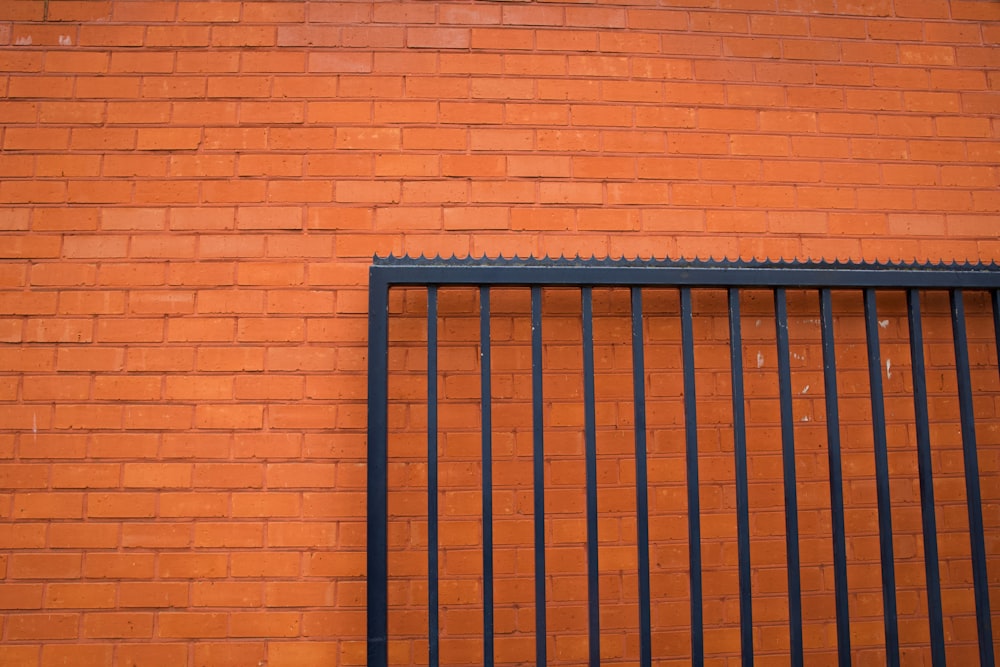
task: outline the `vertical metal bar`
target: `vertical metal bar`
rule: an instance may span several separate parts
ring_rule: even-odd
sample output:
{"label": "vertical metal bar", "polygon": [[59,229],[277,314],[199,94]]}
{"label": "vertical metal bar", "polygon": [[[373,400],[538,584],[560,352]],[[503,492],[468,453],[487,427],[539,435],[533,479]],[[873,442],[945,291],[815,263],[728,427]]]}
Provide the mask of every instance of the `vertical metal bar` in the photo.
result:
{"label": "vertical metal bar", "polygon": [[640,667],[651,667],[651,616],[648,511],[647,438],[645,376],[642,289],[634,286],[631,291],[634,423],[636,480],[636,492],[638,572],[640,650]]}
{"label": "vertical metal bar", "polygon": [[428,490],[427,504],[428,520],[428,646],[430,667],[437,667],[439,660],[439,604],[438,473],[438,408],[437,404],[438,384],[438,347],[437,322],[438,288],[432,285],[428,287],[427,330],[427,432]]}
{"label": "vertical metal bar", "polygon": [[748,481],[746,450],[746,434],[740,304],[740,288],[731,287],[728,291],[733,416],[738,545],[742,665],[752,667],[754,659],[753,649],[752,598],[750,553]]}
{"label": "vertical metal bar", "polygon": [[542,666],[547,665],[546,590],[545,534],[544,525],[544,422],[542,368],[542,323],[541,288],[535,285],[531,288],[532,368],[532,394],[534,537],[536,664]]}
{"label": "vertical metal bar", "polygon": [[483,285],[480,289],[480,334],[481,368],[482,451],[481,455],[482,477],[482,501],[483,547],[482,557],[483,573],[483,600],[484,666],[492,667],[494,660],[494,592],[493,569],[493,515],[492,448],[492,423],[490,294],[489,287]]}
{"label": "vertical metal bar", "polygon": [[778,364],[785,507],[788,598],[789,606],[790,657],[793,665],[803,665],[803,639],[799,541],[793,416],[786,292],[784,288],[776,288],[774,292],[775,317]]}
{"label": "vertical metal bar", "polygon": [[386,667],[388,660],[388,551],[387,536],[388,512],[387,501],[388,481],[387,477],[388,363],[388,286],[374,267],[369,274],[368,390],[367,549],[367,664],[372,667]]}
{"label": "vertical metal bar", "polygon": [[692,664],[704,663],[704,649],[700,510],[697,417],[697,403],[693,335],[692,305],[690,287],[682,287],[680,291],[682,350],[687,478],[689,561]]}
{"label": "vertical metal bar", "polygon": [[932,475],[933,466],[930,447],[928,402],[919,291],[910,288],[907,292],[907,305],[913,384],[913,393],[921,503],[924,554],[932,664],[936,667],[943,667],[946,663],[938,553],[934,493]]}
{"label": "vertical metal bar", "polygon": [[882,581],[883,612],[886,647],[886,663],[891,667],[899,667],[899,651],[892,522],[884,403],[876,301],[876,291],[867,287],[864,291],[864,305],[874,448]]}
{"label": "vertical metal bar", "polygon": [[595,372],[592,305],[592,291],[590,287],[584,286],[581,291],[582,306],[583,362],[584,397],[584,423],[586,483],[588,592],[588,618],[589,662],[591,667],[600,667],[600,603],[599,586],[597,469],[596,458],[596,417],[594,376]]}
{"label": "vertical metal bar", "polygon": [[846,546],[840,437],[839,407],[837,389],[835,347],[831,293],[829,289],[820,289],[820,307],[824,376],[824,387],[827,422],[827,443],[830,484],[831,512],[838,647],[838,663],[840,667],[851,667],[851,653],[846,555]]}
{"label": "vertical metal bar", "polygon": [[991,291],[995,341],[998,363],[998,370],[1000,370],[1000,289],[995,289]]}
{"label": "vertical metal bar", "polygon": [[951,289],[950,294],[952,323],[958,384],[960,418],[962,434],[967,502],[979,646],[980,666],[992,667],[995,662],[990,612],[989,591],[982,510],[976,435],[968,349],[965,322],[963,293],[961,289]]}

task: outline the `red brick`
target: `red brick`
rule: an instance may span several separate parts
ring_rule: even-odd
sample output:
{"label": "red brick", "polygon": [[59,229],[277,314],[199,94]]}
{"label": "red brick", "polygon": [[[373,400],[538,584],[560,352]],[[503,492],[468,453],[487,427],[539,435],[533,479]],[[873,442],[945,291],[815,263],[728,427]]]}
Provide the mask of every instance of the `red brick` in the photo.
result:
{"label": "red brick", "polygon": [[[162,25],[148,24],[146,34],[146,45],[153,47],[177,46],[184,47],[205,47],[209,45],[210,39],[210,28],[206,26],[198,26]],[[188,55],[182,52],[178,54],[178,65],[181,61],[181,56]],[[186,70],[178,66],[178,71],[186,71]],[[150,18],[144,18],[148,22]]]}
{"label": "red brick", "polygon": [[16,615],[7,618],[6,637],[13,641],[73,639],[78,638],[80,615],[73,613],[53,613]]}
{"label": "red brick", "polygon": [[[30,445],[26,443],[21,444],[19,453],[20,459],[70,459],[74,460],[84,458],[86,447],[86,438],[78,434],[56,434],[40,433],[33,436]],[[14,458],[12,453],[6,458]]]}
{"label": "red brick", "polygon": [[251,342],[277,341],[286,342],[296,342],[304,340],[305,324],[301,318],[240,318],[237,333],[237,340]]}
{"label": "red brick", "polygon": [[268,607],[312,607],[329,605],[334,598],[334,584],[329,582],[297,581],[270,581],[264,583],[264,596]]}
{"label": "red brick", "polygon": [[221,517],[227,515],[230,501],[228,494],[221,493],[192,492],[166,492],[160,494],[159,516],[177,518],[204,517]]}
{"label": "red brick", "polygon": [[13,516],[19,519],[50,518],[60,518],[64,519],[83,518],[83,495],[79,493],[63,492],[56,493],[34,492],[21,492],[14,497]]}
{"label": "red brick", "polygon": [[[198,293],[199,313],[257,313],[263,310],[263,296],[257,292],[248,290],[203,290]],[[253,252],[258,248],[263,249],[263,238],[244,238],[242,243],[226,243],[227,239],[222,238],[216,239],[208,239],[213,244],[209,247],[213,255],[229,257],[250,256],[260,256],[262,252]],[[211,285],[228,284],[231,269],[227,266],[225,270],[212,272],[217,278],[208,278],[202,269],[192,268],[193,281],[202,279],[201,284]],[[226,276],[226,283],[221,282],[222,276]],[[218,240],[218,248],[214,245]]]}
{"label": "red brick", "polygon": [[74,463],[69,465],[61,464],[52,466],[51,481],[53,489],[64,488],[114,488],[118,486],[120,478],[120,468],[118,464],[85,463],[87,464]]}
{"label": "red brick", "polygon": [[304,492],[303,497],[303,515],[308,518],[328,518],[337,517],[342,519],[346,517],[358,517],[364,515],[364,503],[363,494],[338,490],[333,492]]}
{"label": "red brick", "polygon": [[226,576],[227,570],[227,555],[220,553],[164,553],[159,556],[158,565],[158,573],[160,577],[170,579],[178,578],[185,579],[194,579],[217,578]]}
{"label": "red brick", "polygon": [[130,371],[188,371],[194,369],[194,360],[195,350],[190,348],[175,347],[166,348],[129,348],[126,365]]}
{"label": "red brick", "polygon": [[124,488],[133,487],[148,487],[160,489],[169,488],[185,488],[191,485],[192,468],[190,464],[172,463],[124,463],[123,468],[123,484]]}
{"label": "red brick", "polygon": [[127,430],[179,430],[191,428],[193,410],[190,406],[178,405],[140,405],[128,405],[124,410],[124,425]]}
{"label": "red brick", "polygon": [[167,582],[123,581],[119,586],[119,604],[123,607],[183,607],[188,605],[188,584]]}
{"label": "red brick", "polygon": [[195,422],[196,428],[214,429],[255,429],[263,427],[263,406],[251,405],[201,405],[197,406],[195,414]]}
{"label": "red brick", "polygon": [[391,155],[377,155],[374,170],[375,176],[389,176],[430,177],[437,176],[440,172],[440,159],[436,156],[415,155],[411,156]]}
{"label": "red brick", "polygon": [[39,664],[39,651],[40,645],[7,645],[0,648],[0,658],[6,666],[14,667],[33,667]]}
{"label": "red brick", "polygon": [[[277,38],[277,28],[272,26],[257,26],[241,25],[239,26],[213,26],[211,33],[211,45],[218,47],[258,47],[275,46]],[[288,54],[283,58],[279,56],[274,60],[279,61],[289,58],[295,59],[297,54]]]}
{"label": "red brick", "polygon": [[116,593],[116,585],[111,583],[66,583],[54,582],[48,584],[45,591],[45,607],[53,609],[95,609],[110,608],[115,605]]}
{"label": "red brick", "polygon": [[168,458],[215,459],[228,458],[231,436],[224,434],[200,434],[186,433],[184,434],[164,434],[160,451],[161,456]]}
{"label": "red brick", "polygon": [[230,618],[231,627],[230,632],[233,637],[296,637],[300,635],[300,615],[295,612],[256,612],[233,613]]}
{"label": "red brick", "polygon": [[236,215],[237,228],[254,230],[267,229],[302,229],[302,209],[295,207],[238,207]]}
{"label": "red brick", "polygon": [[42,649],[42,659],[41,666],[46,667],[59,667],[67,665],[75,665],[91,667],[97,667],[111,663],[114,650],[113,644],[45,644]]}
{"label": "red brick", "polygon": [[[19,584],[5,583],[0,589],[3,593],[1,606],[5,610],[21,610],[38,609],[42,608],[43,588],[42,584]],[[16,546],[12,544],[9,546]]]}
{"label": "red brick", "polygon": [[50,528],[49,541],[49,546],[55,548],[100,549],[114,548],[118,546],[120,527],[116,524],[101,524],[87,523],[67,524],[55,524]]}
{"label": "red brick", "polygon": [[160,612],[158,622],[157,636],[170,639],[213,637],[226,637],[227,614],[212,612]]}
{"label": "red brick", "polygon": [[303,172],[303,155],[276,155],[244,154],[239,156],[238,172],[239,176],[301,176]]}
{"label": "red brick", "polygon": [[256,464],[212,464],[200,463],[195,465],[194,483],[196,487],[210,488],[260,488],[263,483],[263,468]]}
{"label": "red brick", "polygon": [[286,517],[297,516],[300,512],[300,497],[296,494],[282,494],[269,493],[265,494],[240,494],[233,499],[233,516],[254,518],[275,517]]}
{"label": "red brick", "polygon": [[27,322],[24,332],[24,339],[29,342],[38,342],[85,343],[93,341],[92,321],[72,318],[60,318],[58,319],[33,319]]}
{"label": "red brick", "polygon": [[91,518],[134,518],[151,517],[155,514],[156,498],[155,494],[149,493],[137,493],[110,492],[106,493],[89,493],[87,499],[87,516]]}
{"label": "red brick", "polygon": [[347,176],[370,175],[372,171],[372,157],[367,154],[354,155],[324,156],[319,155],[309,156],[306,161],[306,171],[309,176]]}
{"label": "red brick", "polygon": [[231,640],[225,640],[221,642],[200,641],[194,645],[194,666],[199,667],[238,667],[249,664],[257,664],[265,660],[266,652],[266,644],[262,642],[248,643]]}
{"label": "red brick", "polygon": [[[406,35],[406,29],[400,26],[383,27],[377,26],[372,27],[362,25],[349,27],[342,29],[342,45],[353,47],[401,47],[405,45]],[[400,5],[390,5],[395,8]]]}
{"label": "red brick", "polygon": [[302,664],[322,664],[336,660],[339,650],[339,642],[327,642],[314,641],[304,642],[282,642],[274,641],[268,643],[267,664],[277,667],[289,667]]}
{"label": "red brick", "polygon": [[81,558],[80,554],[64,553],[12,553],[9,558],[8,573],[12,579],[72,579],[79,578],[81,574]]}
{"label": "red brick", "polygon": [[210,6],[182,6],[178,8],[177,19],[182,22],[203,23],[234,23],[239,20],[241,7],[239,2],[228,1],[215,3]]}
{"label": "red brick", "polygon": [[125,579],[151,579],[154,571],[154,554],[87,553],[84,562],[84,577],[88,578]]}
{"label": "red brick", "polygon": [[278,458],[294,458],[299,456],[302,450],[301,436],[294,433],[265,433],[261,434],[242,434],[235,446],[234,455],[255,458],[273,457]]}
{"label": "red brick", "polygon": [[164,389],[164,396],[169,399],[184,400],[223,400],[233,397],[233,380],[227,377],[199,376],[191,377],[167,377]]}
{"label": "red brick", "polygon": [[247,582],[232,582],[211,581],[207,582],[197,582],[192,585],[191,592],[191,602],[193,607],[224,607],[228,608],[251,607],[258,607],[262,604],[263,594],[263,589],[261,585]]}
{"label": "red brick", "polygon": [[126,612],[110,612],[85,614],[83,618],[83,637],[89,639],[147,639],[152,637],[154,616],[152,613],[133,611]]}
{"label": "red brick", "polygon": [[152,643],[134,644],[123,643],[117,649],[118,663],[129,667],[169,667],[173,665],[182,664],[188,659],[188,647],[182,644],[175,643],[163,644]]}

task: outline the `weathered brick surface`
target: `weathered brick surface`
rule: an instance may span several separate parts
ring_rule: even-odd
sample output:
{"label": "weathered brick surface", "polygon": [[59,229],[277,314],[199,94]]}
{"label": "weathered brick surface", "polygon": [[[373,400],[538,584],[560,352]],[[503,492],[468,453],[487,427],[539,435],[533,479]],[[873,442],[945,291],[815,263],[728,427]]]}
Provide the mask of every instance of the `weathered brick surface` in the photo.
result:
{"label": "weathered brick surface", "polygon": [[[0,664],[346,665],[364,662],[365,268],[373,253],[1000,260],[999,5],[995,2],[779,0],[640,3],[265,2],[5,0],[0,5],[0,609]],[[478,523],[463,510],[476,501],[468,430],[478,425],[472,320],[448,331],[447,425],[454,431],[442,533],[448,553],[444,656],[455,665],[477,663],[475,613]],[[532,660],[529,524],[523,514],[526,435],[513,430],[498,468],[497,554],[499,655],[510,664]],[[730,473],[724,426],[706,432],[704,510],[715,547],[708,548],[707,641],[728,658],[738,653],[731,519]],[[580,465],[571,441],[552,461],[554,549],[564,548],[552,595],[567,601],[552,614],[554,660],[581,661]],[[612,438],[602,464],[602,499],[611,515],[601,557],[607,568],[607,660],[635,659],[633,552],[634,528],[623,508],[632,478],[614,467],[620,443]],[[658,534],[657,645],[684,660],[685,571],[672,565],[684,540],[682,480],[665,460],[652,499]],[[877,543],[871,540],[871,460],[859,435],[856,498],[852,612],[859,660],[880,661]],[[782,529],[770,449],[752,478],[755,534],[761,541],[759,650],[780,654],[786,647],[780,562],[769,559]],[[957,665],[975,658],[965,545],[944,535],[946,603]],[[804,562],[829,564],[822,500],[823,456],[810,450],[803,464]],[[524,424],[526,377],[521,297],[510,297],[508,367],[495,380],[514,404],[497,423]],[[708,303],[701,335],[705,419],[722,418],[728,368],[715,368],[726,328]],[[556,302],[545,306],[566,320],[549,328],[554,400],[575,395],[574,306]],[[834,644],[829,569],[806,581],[807,644],[820,656]],[[975,379],[982,396],[984,486],[996,535],[996,375]],[[772,443],[776,417],[752,402],[774,392],[772,357],[747,388],[757,442]],[[927,630],[917,573],[901,570],[901,601],[914,647]],[[675,366],[652,374],[650,389],[668,424],[677,417]],[[629,364],[609,323],[601,382],[628,384]],[[798,331],[804,384],[818,388],[816,327],[803,320]],[[950,477],[943,482],[941,526],[961,529],[964,488]],[[955,476],[954,405],[941,399],[942,473]],[[629,433],[623,405],[598,405],[601,429]],[[919,552],[919,523],[906,513],[897,553]],[[929,333],[934,364],[948,364],[947,321]],[[674,355],[678,336],[666,316],[648,332]],[[401,384],[400,432],[421,426],[404,408],[422,389]],[[403,521],[393,544],[420,547],[420,521]],[[572,432],[581,416],[555,400],[553,426]],[[393,645],[393,662],[420,662],[421,643]],[[420,495],[420,470],[400,481],[403,506]],[[404,578],[393,599],[416,603],[427,592]],[[973,350],[982,363],[997,363],[983,326]],[[406,605],[396,622],[404,635],[426,621]],[[905,345],[905,323],[895,312],[886,344]],[[846,402],[845,421],[864,428],[864,402]],[[904,487],[915,463],[903,454],[891,461]],[[398,372],[419,371],[419,359],[404,355],[390,359]],[[845,378],[864,383],[863,359],[850,358]],[[801,414],[821,422],[820,404],[805,402]],[[397,312],[419,314],[420,303],[399,303]],[[474,310],[467,294],[452,309]]]}

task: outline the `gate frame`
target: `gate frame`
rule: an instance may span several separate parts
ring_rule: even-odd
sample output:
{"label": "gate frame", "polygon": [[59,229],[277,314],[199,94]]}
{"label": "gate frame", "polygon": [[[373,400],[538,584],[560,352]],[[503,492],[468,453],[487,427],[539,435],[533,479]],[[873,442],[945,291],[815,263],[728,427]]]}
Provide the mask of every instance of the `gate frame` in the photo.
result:
{"label": "gate frame", "polygon": [[[740,341],[739,292],[750,287],[774,291],[776,318],[785,318],[785,289],[819,289],[823,336],[823,361],[827,403],[837,609],[839,664],[850,665],[842,498],[837,502],[840,493],[839,430],[830,290],[863,290],[873,413],[887,664],[899,664],[884,418],[874,425],[883,410],[875,290],[905,290],[915,382],[914,393],[933,664],[945,664],[936,547],[934,516],[918,290],[949,290],[963,443],[980,660],[982,665],[994,665],[979,475],[962,294],[965,289],[990,292],[997,352],[1000,358],[1000,265],[977,263],[936,263],[686,260],[506,258],[375,257],[369,271],[367,561],[368,666],[383,667],[388,664],[388,418],[388,298],[391,287],[425,286],[429,292],[428,321],[436,320],[436,288],[444,286],[479,287],[485,314],[480,316],[484,359],[489,360],[488,293],[490,286],[516,286],[532,288],[532,322],[540,324],[540,288],[577,286],[583,290],[584,326],[586,331],[591,287],[630,287],[632,292],[633,348],[636,362],[635,391],[639,392],[642,368],[641,289],[656,287],[681,288],[682,326],[690,341],[690,288],[728,288],[733,382],[734,432],[736,437],[742,664],[753,665],[745,457],[741,476],[739,460],[743,413],[741,351],[731,341]],[[798,572],[789,567],[792,664],[802,664],[801,615],[791,593],[798,588]],[[788,452],[792,444],[783,413],[782,426],[786,487],[786,522],[794,508],[794,457],[789,468]],[[647,582],[644,615],[640,604],[642,666],[650,663]],[[599,665],[599,636],[594,638],[596,603],[590,590],[590,665]],[[544,610],[536,613],[536,635],[538,665],[545,664]],[[688,409],[690,344],[685,345],[685,379],[686,433],[690,433],[694,407]],[[782,406],[787,402],[787,353],[778,371]],[[645,439],[644,418],[636,394],[636,440]],[[544,607],[544,559],[540,578],[536,561],[536,594]],[[695,583],[692,559],[692,622],[696,621],[695,593],[700,590],[700,569]],[[597,506],[588,480],[588,534]],[[485,638],[484,662],[492,665],[492,637]],[[693,657],[697,663],[703,647],[693,631]],[[430,637],[431,667],[437,667],[436,637]],[[787,351],[787,333],[777,327],[778,347]],[[591,589],[595,586],[596,558],[589,560]],[[532,343],[540,357],[540,326],[532,326],[539,336]],[[484,438],[487,425],[488,396],[484,398]],[[692,534],[691,559],[695,558],[697,532]],[[484,609],[485,623],[491,624],[492,607]],[[532,384],[540,402],[540,376]],[[437,441],[430,422],[427,439]],[[586,425],[589,450],[593,425]],[[484,371],[483,387],[488,387],[488,371]],[[592,394],[593,376],[590,372],[588,391]],[[798,534],[785,536],[789,546]],[[792,506],[788,508],[790,473]],[[540,482],[536,465],[535,486]]]}

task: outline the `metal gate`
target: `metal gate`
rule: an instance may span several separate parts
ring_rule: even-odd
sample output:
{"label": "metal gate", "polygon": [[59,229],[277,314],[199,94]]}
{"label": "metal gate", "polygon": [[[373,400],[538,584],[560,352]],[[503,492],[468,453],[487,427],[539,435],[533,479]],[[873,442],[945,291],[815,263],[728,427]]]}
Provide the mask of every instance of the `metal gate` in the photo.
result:
{"label": "metal gate", "polygon": [[[880,646],[886,665],[901,661],[897,568],[923,562],[920,589],[906,601],[919,600],[920,631],[906,631],[901,650],[927,654],[933,665],[943,665],[953,642],[961,639],[962,613],[942,597],[942,567],[970,570],[976,637],[965,636],[982,666],[995,664],[992,624],[1000,612],[990,606],[990,589],[1000,575],[1000,517],[998,352],[1000,348],[1000,271],[996,265],[943,265],[692,261],[391,258],[377,258],[370,270],[368,436],[368,665],[408,662],[437,666],[442,660],[439,457],[445,426],[440,423],[439,297],[459,286],[477,296],[461,300],[479,327],[471,342],[478,351],[478,461],[479,489],[474,546],[481,555],[475,588],[480,662],[493,666],[497,649],[494,478],[494,414],[503,395],[496,388],[491,292],[522,289],[531,333],[523,342],[530,355],[530,478],[519,481],[531,494],[531,562],[522,565],[533,577],[533,629],[519,628],[533,642],[533,664],[572,662],[572,655],[553,655],[553,629],[546,624],[553,604],[546,507],[547,444],[543,296],[553,290],[578,304],[580,368],[585,515],[586,651],[581,661],[651,665],[662,657],[656,637],[664,618],[652,614],[658,595],[649,582],[663,563],[651,562],[650,511],[650,445],[661,427],[651,422],[647,395],[653,361],[644,300],[670,298],[677,308],[657,317],[668,330],[676,326],[678,423],[674,432],[683,471],[687,536],[682,567],[687,578],[684,659],[698,665],[722,649],[706,639],[700,465],[698,412],[709,404],[699,399],[696,328],[703,314],[697,304],[713,296],[723,313],[716,323],[728,349],[728,377],[716,381],[727,390],[723,448],[731,458],[732,478],[723,484],[725,494],[735,493],[735,569],[738,583],[738,656],[749,666],[764,640],[755,636],[755,603],[764,604],[754,584],[749,466],[756,456],[748,450],[748,406],[776,407],[775,458],[781,461],[775,489],[783,516],[784,580],[781,648],[792,664],[802,665],[811,653],[803,632],[803,574],[820,566],[800,562],[800,481],[796,463],[797,430],[805,420],[794,413],[796,402],[808,388],[792,390],[798,355],[790,349],[790,319],[816,324],[816,377],[823,387],[814,422],[823,426],[820,460],[825,467],[823,523],[828,520],[831,581],[830,653],[840,665],[849,665],[860,649],[851,609],[859,601],[849,584],[849,551],[855,543],[844,515],[853,511],[844,466],[845,433],[859,432],[840,418],[847,392],[854,410],[859,392],[866,397],[868,455],[873,455],[871,484],[881,590]],[[620,400],[632,404],[629,485],[635,489],[628,526],[634,525],[634,585],[635,622],[623,653],[602,658],[599,477],[594,314],[595,291],[612,290],[628,302],[612,314],[627,323],[631,361],[631,394]],[[419,587],[427,635],[391,658],[390,545],[390,321],[400,313],[389,297],[394,288],[419,291],[427,328],[417,339],[427,358],[410,366],[423,376],[426,415],[419,418],[425,469],[418,552],[426,552],[426,582]],[[953,555],[938,553],[943,504],[934,494],[947,454],[937,452],[937,405],[954,405],[956,479],[964,510],[959,518],[946,515],[948,544],[962,531],[965,546]],[[914,517],[919,506],[915,554],[894,554],[894,510],[890,456],[913,459]],[[776,395],[757,402],[745,386],[755,364],[745,357],[749,306],[773,333],[768,354],[775,354]],[[905,375],[906,410],[896,395],[886,397],[883,383],[893,375],[879,342],[889,323],[878,311],[885,298],[898,300],[898,340],[908,342],[909,363],[894,367]],[[836,322],[857,328],[857,348],[868,374],[845,393],[837,365],[845,350]],[[928,302],[936,309],[929,343],[925,338]],[[887,404],[907,415],[891,418],[887,432]],[[934,363],[935,386],[928,387],[928,363]],[[927,353],[947,359],[945,373]],[[838,311],[840,302],[858,305]]]}

